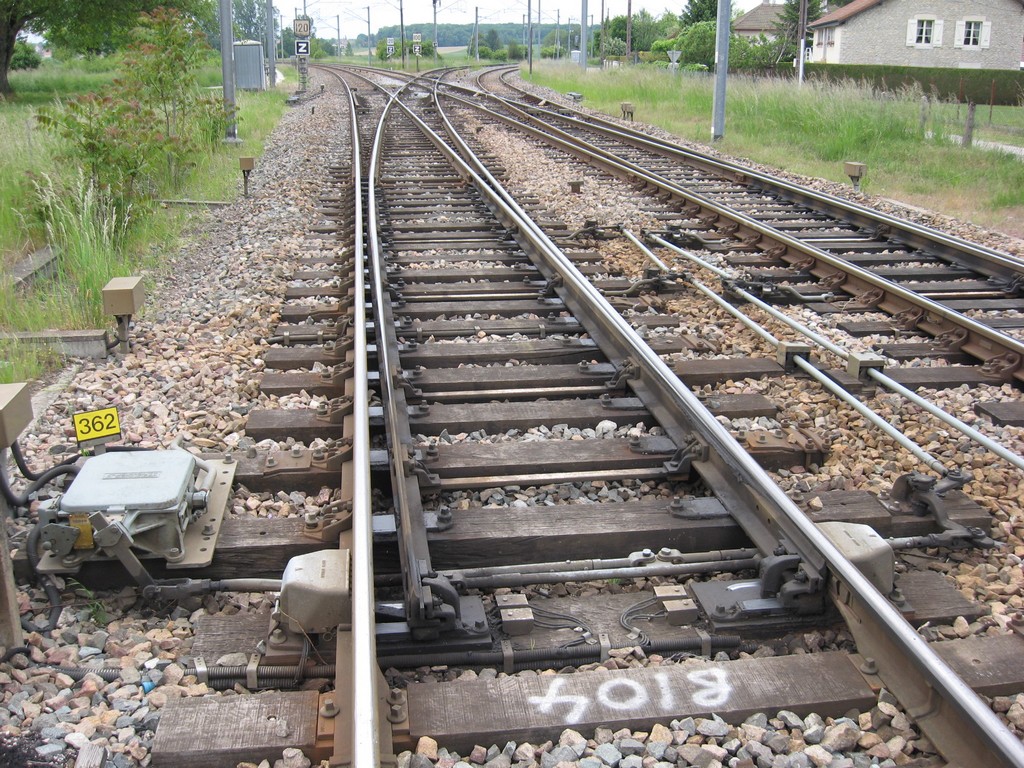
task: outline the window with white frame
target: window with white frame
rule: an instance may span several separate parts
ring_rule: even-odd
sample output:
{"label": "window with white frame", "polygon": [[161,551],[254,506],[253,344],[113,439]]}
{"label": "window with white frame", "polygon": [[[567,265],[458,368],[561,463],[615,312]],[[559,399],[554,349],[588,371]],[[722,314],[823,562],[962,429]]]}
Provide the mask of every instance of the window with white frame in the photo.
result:
{"label": "window with white frame", "polygon": [[991,22],[979,17],[968,17],[957,21],[954,42],[955,47],[970,49],[986,49],[990,47],[991,35]]}
{"label": "window with white frame", "polygon": [[906,45],[922,49],[928,49],[942,46],[943,28],[943,21],[932,16],[916,16],[908,20],[907,28]]}
{"label": "window with white frame", "polygon": [[933,41],[934,25],[934,20],[930,19],[917,19],[915,45],[932,45]]}
{"label": "window with white frame", "polygon": [[965,22],[964,33],[962,39],[964,47],[980,47],[980,41],[982,25],[980,21],[971,20]]}

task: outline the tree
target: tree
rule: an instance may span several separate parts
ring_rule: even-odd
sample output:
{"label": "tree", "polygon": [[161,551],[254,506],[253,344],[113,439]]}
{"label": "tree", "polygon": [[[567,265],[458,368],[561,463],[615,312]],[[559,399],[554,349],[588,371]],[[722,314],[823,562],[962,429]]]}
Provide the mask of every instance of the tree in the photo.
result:
{"label": "tree", "polygon": [[718,0],[689,0],[687,7],[681,18],[681,22],[683,26],[691,26],[698,23],[710,21],[715,21],[717,17]]}
{"label": "tree", "polygon": [[266,37],[266,3],[262,0],[233,0],[234,27],[236,34],[236,39],[263,41]]}
{"label": "tree", "polygon": [[632,29],[632,50],[637,51],[649,51],[652,45],[660,36],[659,22],[645,9],[634,14]]}
{"label": "tree", "polygon": [[45,35],[51,44],[76,51],[109,52],[124,44],[140,12],[150,11],[160,6],[177,8],[196,18],[207,18],[216,11],[213,0],[0,0],[0,98],[6,98],[12,94],[8,76],[17,38],[20,32],[26,30]]}
{"label": "tree", "polygon": [[502,47],[498,31],[492,28],[486,33],[483,44],[492,51],[496,51]]}
{"label": "tree", "polygon": [[[780,58],[796,57],[798,51],[797,36],[800,14],[800,0],[786,0],[781,13],[775,27],[777,39],[786,42],[783,54]],[[822,16],[821,0],[806,0],[807,6],[807,20],[808,24]]]}

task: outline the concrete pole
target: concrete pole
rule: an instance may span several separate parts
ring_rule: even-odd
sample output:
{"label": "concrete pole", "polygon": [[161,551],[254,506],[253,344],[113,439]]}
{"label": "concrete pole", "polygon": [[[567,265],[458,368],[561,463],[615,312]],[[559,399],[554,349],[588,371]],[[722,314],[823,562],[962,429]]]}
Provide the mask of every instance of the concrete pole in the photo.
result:
{"label": "concrete pole", "polygon": [[367,6],[367,36],[368,54],[367,52],[368,60],[368,66],[372,66],[372,60],[371,53],[372,49],[371,40],[371,35],[370,6]]}
{"label": "concrete pole", "polygon": [[[0,495],[0,644],[6,650],[23,645],[24,639],[17,600],[15,579],[6,530],[6,521],[10,515],[5,499]],[[0,461],[7,461],[6,450],[0,452]]]}
{"label": "concrete pole", "polygon": [[587,66],[588,38],[588,30],[586,24],[588,16],[588,9],[587,0],[582,0],[582,8],[580,26],[581,30],[580,45],[580,64],[582,69],[586,72]]}
{"label": "concrete pole", "polygon": [[731,20],[731,0],[718,0],[718,7],[716,33],[715,72],[712,126],[712,141],[718,141],[724,136],[725,120],[726,85],[728,69],[730,28]]}
{"label": "concrete pole", "polygon": [[276,87],[276,41],[275,18],[275,10],[273,4],[273,0],[266,0],[266,29],[268,56],[269,84],[270,89]]}
{"label": "concrete pole", "polygon": [[560,60],[560,8],[556,13],[556,60]]}
{"label": "concrete pole", "polygon": [[798,86],[802,86],[804,79],[804,49],[806,33],[807,15],[807,0],[800,0],[799,11],[799,16],[797,32],[797,52]]}
{"label": "concrete pole", "polygon": [[528,21],[527,30],[527,50],[528,70],[530,75],[532,75],[533,59],[533,28],[532,5],[532,0],[527,0],[527,17]]}
{"label": "concrete pole", "polygon": [[404,17],[404,8],[402,0],[399,0],[400,20],[401,45],[402,65],[403,71],[406,66],[406,51],[405,40]]}
{"label": "concrete pole", "polygon": [[221,44],[223,95],[225,109],[230,118],[226,127],[225,142],[238,142],[237,131],[234,72],[233,58],[232,7],[231,0],[219,0]]}
{"label": "concrete pole", "polygon": [[601,0],[601,27],[600,50],[600,57],[602,68],[605,57],[605,42],[606,38],[605,19],[605,0]]}
{"label": "concrete pole", "polygon": [[478,5],[475,9],[474,34],[475,59],[478,64],[480,59],[479,54],[479,8]]}
{"label": "concrete pole", "polygon": [[336,44],[336,55],[341,59],[342,53],[340,46],[341,37],[340,32],[340,15],[336,15],[336,29],[337,33]]}
{"label": "concrete pole", "polygon": [[437,26],[437,4],[438,0],[433,0],[433,28],[434,66],[437,66],[438,55]]}

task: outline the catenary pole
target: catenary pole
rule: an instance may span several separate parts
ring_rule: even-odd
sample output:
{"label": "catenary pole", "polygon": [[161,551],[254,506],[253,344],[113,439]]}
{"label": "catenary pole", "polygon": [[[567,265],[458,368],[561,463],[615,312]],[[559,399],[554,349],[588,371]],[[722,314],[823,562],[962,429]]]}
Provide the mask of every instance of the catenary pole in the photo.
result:
{"label": "catenary pole", "polygon": [[715,78],[713,104],[712,129],[712,141],[718,141],[724,136],[725,118],[726,85],[728,69],[729,43],[731,16],[731,5],[730,0],[718,0],[718,9],[716,27]]}
{"label": "catenary pole", "polygon": [[226,112],[229,116],[225,131],[225,142],[237,142],[237,125],[235,103],[232,21],[232,5],[231,0],[220,0],[219,6],[220,20],[222,66],[223,98]]}

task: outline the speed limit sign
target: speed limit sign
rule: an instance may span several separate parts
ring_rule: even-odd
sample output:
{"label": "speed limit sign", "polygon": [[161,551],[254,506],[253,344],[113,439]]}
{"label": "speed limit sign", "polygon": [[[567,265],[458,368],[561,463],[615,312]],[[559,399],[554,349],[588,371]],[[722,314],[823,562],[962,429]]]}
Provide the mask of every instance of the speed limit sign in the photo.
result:
{"label": "speed limit sign", "polygon": [[304,18],[295,18],[293,24],[293,30],[296,37],[309,37],[311,32],[311,20]]}

